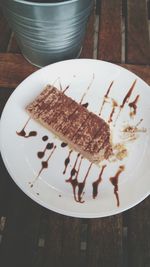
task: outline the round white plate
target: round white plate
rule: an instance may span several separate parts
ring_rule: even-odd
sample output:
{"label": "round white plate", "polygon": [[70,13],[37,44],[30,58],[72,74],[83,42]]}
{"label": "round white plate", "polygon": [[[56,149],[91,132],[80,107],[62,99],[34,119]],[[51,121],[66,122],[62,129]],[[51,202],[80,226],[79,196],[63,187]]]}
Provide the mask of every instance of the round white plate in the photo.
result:
{"label": "round white plate", "polygon": [[[142,80],[134,74],[116,65],[102,61],[86,59],[77,59],[57,63],[43,68],[35,72],[26,79],[18,86],[9,99],[4,109],[1,119],[0,139],[1,145],[1,151],[4,162],[11,176],[16,183],[27,195],[40,204],[49,209],[65,215],[90,218],[107,216],[119,213],[132,207],[149,195],[150,189],[150,170],[149,166],[150,158],[150,141],[149,137],[150,125],[150,118],[149,114],[150,110],[150,90],[148,85]],[[25,129],[28,134],[31,131],[37,131],[37,136],[26,138],[17,135],[15,131],[20,131],[23,127],[28,119],[28,115],[25,110],[26,105],[32,101],[43,89],[48,84],[54,84],[58,89],[63,90],[69,85],[65,93],[70,96],[78,102],[82,100],[82,104],[88,103],[88,109],[94,113],[99,114],[104,100],[104,95],[110,90],[100,116],[108,122],[112,109],[112,104],[115,100],[118,104],[114,112],[110,126],[114,145],[120,143],[124,143],[128,153],[127,157],[121,160],[109,161],[101,162],[100,166],[93,164],[88,174],[81,198],[82,203],[75,201],[71,183],[66,182],[69,177],[78,153],[73,151],[70,156],[70,161],[65,176],[63,173],[65,160],[68,156],[70,150],[68,146],[63,148],[61,146],[61,141],[54,136],[46,129],[33,120],[29,121]],[[125,168],[118,176],[118,192],[120,204],[118,207],[113,185],[109,178],[115,176],[121,165]],[[87,173],[90,163],[87,159],[83,159],[77,181],[82,183]],[[43,151],[48,142],[52,142],[57,146],[49,161],[48,159],[52,151],[46,150],[45,155],[42,159],[38,159],[37,152]],[[97,197],[93,199],[93,182],[97,180],[104,164],[107,165],[104,170],[99,184]],[[137,126],[138,133],[126,135],[121,131],[127,126]],[[130,112],[134,110],[128,105],[138,98],[136,104],[137,108],[135,116],[131,117]],[[42,170],[41,174],[38,176],[41,166],[42,161],[48,161],[48,168]],[[78,201],[78,187],[76,187],[75,196]],[[43,141],[42,136],[48,136],[48,141]],[[121,104],[123,107],[118,117]]]}

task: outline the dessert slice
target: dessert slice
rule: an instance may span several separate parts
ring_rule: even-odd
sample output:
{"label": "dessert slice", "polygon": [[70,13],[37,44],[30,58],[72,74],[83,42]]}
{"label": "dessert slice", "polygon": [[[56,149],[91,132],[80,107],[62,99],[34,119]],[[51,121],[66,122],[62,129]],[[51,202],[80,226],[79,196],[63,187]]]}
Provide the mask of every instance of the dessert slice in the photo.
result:
{"label": "dessert slice", "polygon": [[48,85],[26,108],[26,110],[32,118],[36,120],[60,138],[64,142],[68,143],[69,146],[81,154],[92,162],[98,162],[108,158],[112,153],[112,148],[110,140],[110,129],[108,124],[102,119],[95,114],[89,111],[84,107],[76,102],[53,86]]}

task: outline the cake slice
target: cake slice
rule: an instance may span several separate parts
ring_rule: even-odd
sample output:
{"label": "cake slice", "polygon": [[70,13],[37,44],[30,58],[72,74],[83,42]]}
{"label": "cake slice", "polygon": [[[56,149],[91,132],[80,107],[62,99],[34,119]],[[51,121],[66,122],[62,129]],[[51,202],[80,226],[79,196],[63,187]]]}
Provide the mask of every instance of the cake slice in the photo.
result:
{"label": "cake slice", "polygon": [[99,162],[104,159],[108,159],[112,152],[112,148],[110,138],[110,129],[108,124],[101,118],[95,114],[89,111],[84,107],[80,104],[79,104],[59,90],[52,85],[48,85],[28,106],[27,104],[26,110],[32,118],[36,120],[49,130],[56,135],[64,142],[68,143],[69,147],[75,150],[81,154],[86,158],[92,162]]}

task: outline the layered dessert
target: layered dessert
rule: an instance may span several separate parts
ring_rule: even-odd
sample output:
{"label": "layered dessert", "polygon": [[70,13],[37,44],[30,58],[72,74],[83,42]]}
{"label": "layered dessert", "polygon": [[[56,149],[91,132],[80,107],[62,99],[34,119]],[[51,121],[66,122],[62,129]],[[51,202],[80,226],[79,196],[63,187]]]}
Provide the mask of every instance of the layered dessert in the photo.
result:
{"label": "layered dessert", "polygon": [[63,142],[67,143],[70,148],[75,150],[92,162],[99,162],[104,159],[108,159],[112,153],[112,149],[110,137],[110,129],[108,124],[101,118],[95,114],[91,112],[86,108],[72,99],[56,88],[52,85],[48,85],[26,108],[26,111],[29,113],[30,117],[36,120],[50,131],[60,138]]}

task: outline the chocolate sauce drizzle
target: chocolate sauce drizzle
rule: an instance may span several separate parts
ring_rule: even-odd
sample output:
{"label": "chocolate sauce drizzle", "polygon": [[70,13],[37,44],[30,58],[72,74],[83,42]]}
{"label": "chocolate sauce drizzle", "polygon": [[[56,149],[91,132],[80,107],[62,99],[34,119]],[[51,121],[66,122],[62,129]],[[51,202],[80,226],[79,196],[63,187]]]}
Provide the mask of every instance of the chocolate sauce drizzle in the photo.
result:
{"label": "chocolate sauce drizzle", "polygon": [[135,80],[132,84],[130,88],[124,98],[121,105],[120,106],[119,112],[116,118],[114,125],[115,127],[115,124],[118,119],[122,109],[123,109],[126,103],[128,103],[129,100],[131,96],[133,91],[135,88],[135,87],[137,80]]}
{"label": "chocolate sauce drizzle", "polygon": [[53,145],[53,149],[48,157],[46,161],[42,161],[41,164],[42,166],[37,176],[38,178],[39,176],[45,168],[48,168],[48,163],[54,152],[56,148],[56,144],[54,147]]}
{"label": "chocolate sauce drizzle", "polygon": [[92,78],[86,90],[83,94],[79,103],[79,104],[83,104],[82,103],[84,99],[91,87],[95,78],[95,76],[93,72]]}
{"label": "chocolate sauce drizzle", "polygon": [[59,83],[60,91],[64,91],[63,90],[60,79],[59,77]]}
{"label": "chocolate sauce drizzle", "polygon": [[106,102],[106,98],[107,99],[111,89],[114,82],[115,81],[112,81],[108,89],[107,90],[106,94],[104,95],[102,105],[100,109],[99,116],[101,115],[103,108]]}
{"label": "chocolate sauce drizzle", "polygon": [[116,197],[117,205],[118,208],[120,204],[120,203],[118,191],[118,185],[119,175],[124,171],[125,167],[126,166],[123,165],[119,166],[119,168],[116,174],[114,175],[116,176],[110,177],[110,181],[114,187],[114,193]]}
{"label": "chocolate sauce drizzle", "polygon": [[[87,179],[93,164],[94,163],[90,163],[82,182],[78,181],[79,172],[82,164],[83,156],[78,153],[73,166],[70,172],[70,177],[65,181],[71,184],[75,201],[79,203],[84,203],[85,201],[83,199],[84,191]],[[33,183],[29,183],[32,188],[34,183],[35,182],[43,171],[43,170],[48,168],[49,162],[57,146],[52,143],[47,143],[43,151],[36,152],[39,159],[41,159],[44,157],[47,150],[52,150],[51,152],[45,161],[41,161],[41,168],[38,173]],[[124,171],[125,167],[121,165],[116,173],[114,177],[110,177],[110,181],[114,187],[114,193],[116,197],[118,207],[120,204],[118,190],[118,183],[119,175]],[[102,176],[105,169],[108,165],[103,165],[99,174],[98,178],[92,184],[93,190],[92,194],[94,199],[97,197],[98,193],[99,186],[102,180]],[[119,107],[120,109],[117,118],[118,120],[119,115],[125,104],[129,102],[130,97],[134,89],[137,80],[135,80],[127,93],[124,98],[121,105]],[[28,135],[25,130],[25,129],[30,119],[30,117],[20,132],[16,132],[18,135],[26,138],[37,135],[37,131],[30,131]],[[110,92],[115,81],[112,81],[109,86],[103,98],[102,105],[100,109],[99,116],[101,115],[103,108],[109,97]],[[87,108],[89,104],[87,102],[82,105],[83,101],[91,87],[95,77],[93,73],[93,75],[89,85],[86,90],[83,94],[79,103],[84,107]],[[112,109],[109,116],[108,123],[112,122],[116,107],[118,106],[117,102],[112,98]],[[64,167],[63,174],[66,174],[67,169],[69,165],[71,156],[72,150],[70,150],[67,157],[64,162]],[[132,112],[135,116],[137,108],[137,102],[139,98],[138,94],[134,101],[129,103],[128,106],[134,110]],[[60,89],[64,94],[69,88],[71,86],[69,85],[63,90],[61,83],[59,81]],[[48,136],[45,135],[41,138],[44,142],[48,140]],[[66,147],[68,144],[62,141],[61,146],[62,148]],[[58,196],[61,197],[61,195]]]}
{"label": "chocolate sauce drizzle", "polygon": [[135,87],[137,80],[135,80],[131,86],[129,90],[123,100],[121,105],[120,106],[121,110],[123,108],[126,103],[128,103],[130,97],[132,93],[135,88]]}
{"label": "chocolate sauce drizzle", "polygon": [[142,123],[143,119],[142,117],[139,122],[135,125],[135,129],[136,128]]}
{"label": "chocolate sauce drizzle", "polygon": [[86,201],[82,200],[83,194],[84,194],[84,190],[86,182],[87,179],[90,171],[93,164],[94,163],[91,163],[88,168],[87,172],[84,178],[83,182],[78,182],[78,202],[83,203]]}
{"label": "chocolate sauce drizzle", "polygon": [[137,95],[133,102],[131,102],[128,104],[131,109],[130,116],[131,118],[136,115],[137,109],[137,103],[139,99],[140,95]]}
{"label": "chocolate sauce drizzle", "polygon": [[[91,168],[93,163],[90,163],[90,164],[87,171],[85,176],[83,180],[83,182],[79,182],[78,179],[78,177],[82,162],[83,158],[82,156],[81,156],[79,164],[77,169],[76,171],[76,166],[79,158],[80,156],[80,154],[78,154],[75,162],[70,174],[70,176],[68,180],[66,180],[66,182],[71,184],[73,191],[74,199],[75,201],[80,203],[84,203],[86,201],[82,200],[82,199],[84,192],[84,190],[86,182],[87,179]],[[76,176],[75,177],[75,178],[72,177]]]}
{"label": "chocolate sauce drizzle", "polygon": [[90,103],[86,103],[82,104],[83,107],[87,108],[89,104]]}
{"label": "chocolate sauce drizzle", "polygon": [[38,159],[39,157],[40,159],[44,157],[45,155],[46,150],[51,150],[54,146],[54,144],[52,143],[48,143],[43,151],[41,151],[37,152]]}
{"label": "chocolate sauce drizzle", "polygon": [[[66,180],[67,183],[71,183],[73,189],[73,193],[75,201],[77,201],[76,197],[76,193],[75,191],[77,184],[77,179],[80,168],[82,161],[82,157],[81,157],[79,165],[77,170],[76,171],[76,166],[80,156],[79,152],[78,154],[75,161],[74,165],[70,173],[70,175],[69,179]],[[73,180],[74,175],[75,177]]]}
{"label": "chocolate sauce drizzle", "polygon": [[65,86],[67,87],[61,92],[64,93],[69,89],[70,85]]}
{"label": "chocolate sauce drizzle", "polygon": [[25,129],[29,122],[31,118],[29,118],[25,124],[20,132],[16,131],[16,134],[19,136],[26,138],[33,137],[37,136],[37,132],[35,131],[31,131],[27,134],[25,130]]}
{"label": "chocolate sauce drizzle", "polygon": [[62,148],[66,147],[68,144],[64,142],[62,142],[61,145]]}
{"label": "chocolate sauce drizzle", "polygon": [[48,135],[47,137],[46,135],[42,137],[42,139],[44,142],[48,140]]}
{"label": "chocolate sauce drizzle", "polygon": [[70,158],[72,151],[73,150],[70,150],[68,155],[64,162],[65,167],[63,173],[64,175],[66,173],[67,169],[68,166],[70,162]]}
{"label": "chocolate sauce drizzle", "polygon": [[39,177],[41,173],[42,173],[44,169],[48,168],[48,165],[49,161],[51,158],[56,148],[56,144],[55,147],[53,144],[53,148],[50,154],[46,160],[47,161],[42,161],[41,164],[42,165],[40,170],[39,170],[38,174],[35,179],[33,183],[30,184],[30,187],[33,187],[33,185]]}
{"label": "chocolate sauce drizzle", "polygon": [[93,199],[95,199],[97,197],[98,193],[98,189],[100,182],[101,184],[102,179],[102,175],[104,170],[107,166],[108,165],[103,165],[99,174],[99,176],[97,180],[92,183],[93,189]]}
{"label": "chocolate sauce drizzle", "polygon": [[108,122],[109,123],[111,123],[113,120],[113,116],[115,112],[116,107],[118,106],[117,102],[113,99],[112,98],[112,102],[113,106],[112,104],[112,110],[109,117]]}

